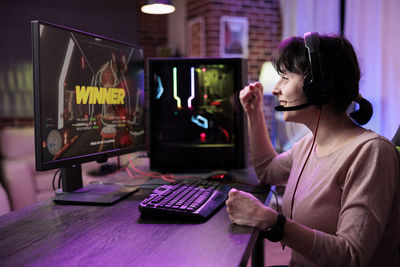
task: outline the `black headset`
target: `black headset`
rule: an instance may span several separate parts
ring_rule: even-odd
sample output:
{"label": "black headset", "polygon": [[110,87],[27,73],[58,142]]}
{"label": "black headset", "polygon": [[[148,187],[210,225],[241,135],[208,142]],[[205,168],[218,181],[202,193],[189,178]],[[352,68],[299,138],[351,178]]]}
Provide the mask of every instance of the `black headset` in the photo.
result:
{"label": "black headset", "polygon": [[311,69],[311,75],[305,77],[303,87],[304,92],[307,99],[310,104],[320,106],[329,102],[333,95],[334,81],[333,75],[330,73],[322,70],[320,60],[319,50],[320,42],[319,36],[317,32],[308,32],[304,34],[304,39],[305,45],[308,51],[309,58]]}

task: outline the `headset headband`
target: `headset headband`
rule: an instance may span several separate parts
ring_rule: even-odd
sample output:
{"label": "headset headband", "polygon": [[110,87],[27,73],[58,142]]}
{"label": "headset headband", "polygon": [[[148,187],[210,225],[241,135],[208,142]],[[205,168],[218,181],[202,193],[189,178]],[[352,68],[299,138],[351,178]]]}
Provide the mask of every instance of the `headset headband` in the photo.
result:
{"label": "headset headband", "polygon": [[321,68],[319,54],[319,49],[320,41],[319,36],[317,32],[308,32],[304,34],[304,37],[305,45],[308,50],[309,58],[311,69],[311,80],[310,78],[309,84],[317,84],[321,82]]}

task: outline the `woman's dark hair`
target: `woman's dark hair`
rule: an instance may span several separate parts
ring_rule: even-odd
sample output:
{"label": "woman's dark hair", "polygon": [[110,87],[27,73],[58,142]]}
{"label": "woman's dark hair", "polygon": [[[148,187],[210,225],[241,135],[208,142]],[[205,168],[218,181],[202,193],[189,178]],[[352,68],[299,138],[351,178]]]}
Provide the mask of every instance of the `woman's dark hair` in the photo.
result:
{"label": "woman's dark hair", "polygon": [[[361,75],[357,57],[354,49],[350,42],[344,37],[337,35],[320,35],[320,41],[319,52],[322,71],[329,74],[334,80],[334,84],[330,103],[335,110],[339,112],[343,112],[347,110],[352,101],[356,101],[360,106],[358,110],[349,114],[358,124],[364,124],[369,121],[373,112],[371,102],[359,96],[359,83]],[[300,37],[291,37],[282,41],[272,58],[273,64],[278,73],[284,73],[287,71],[303,75],[305,79],[309,78],[311,74],[308,53],[304,43],[304,39]]]}

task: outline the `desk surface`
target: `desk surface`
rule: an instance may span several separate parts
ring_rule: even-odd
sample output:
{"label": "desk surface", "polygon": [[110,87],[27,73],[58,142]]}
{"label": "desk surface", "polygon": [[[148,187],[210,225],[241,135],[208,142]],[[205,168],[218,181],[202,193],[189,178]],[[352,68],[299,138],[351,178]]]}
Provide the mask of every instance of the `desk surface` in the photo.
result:
{"label": "desk surface", "polygon": [[245,266],[250,256],[258,235],[258,230],[232,224],[224,207],[220,210],[205,223],[187,223],[141,219],[137,204],[150,193],[152,189],[140,189],[127,198],[120,201],[111,206],[89,206],[55,205],[51,200],[0,216],[0,266],[36,265],[43,266],[81,266],[101,264],[103,266],[223,266]]}

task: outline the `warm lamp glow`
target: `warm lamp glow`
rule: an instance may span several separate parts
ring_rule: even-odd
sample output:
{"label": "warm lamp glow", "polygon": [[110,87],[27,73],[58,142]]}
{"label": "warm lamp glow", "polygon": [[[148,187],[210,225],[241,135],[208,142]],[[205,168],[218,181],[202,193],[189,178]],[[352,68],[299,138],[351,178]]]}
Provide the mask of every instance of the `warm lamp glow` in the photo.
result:
{"label": "warm lamp glow", "polygon": [[262,83],[265,95],[266,94],[272,94],[272,91],[276,84],[280,79],[280,77],[270,61],[266,61],[262,66],[260,74],[259,81]]}
{"label": "warm lamp glow", "polygon": [[167,14],[171,13],[175,11],[175,7],[173,6],[171,1],[167,0],[150,0],[146,2],[146,4],[141,7],[141,11],[144,13],[151,14]]}

